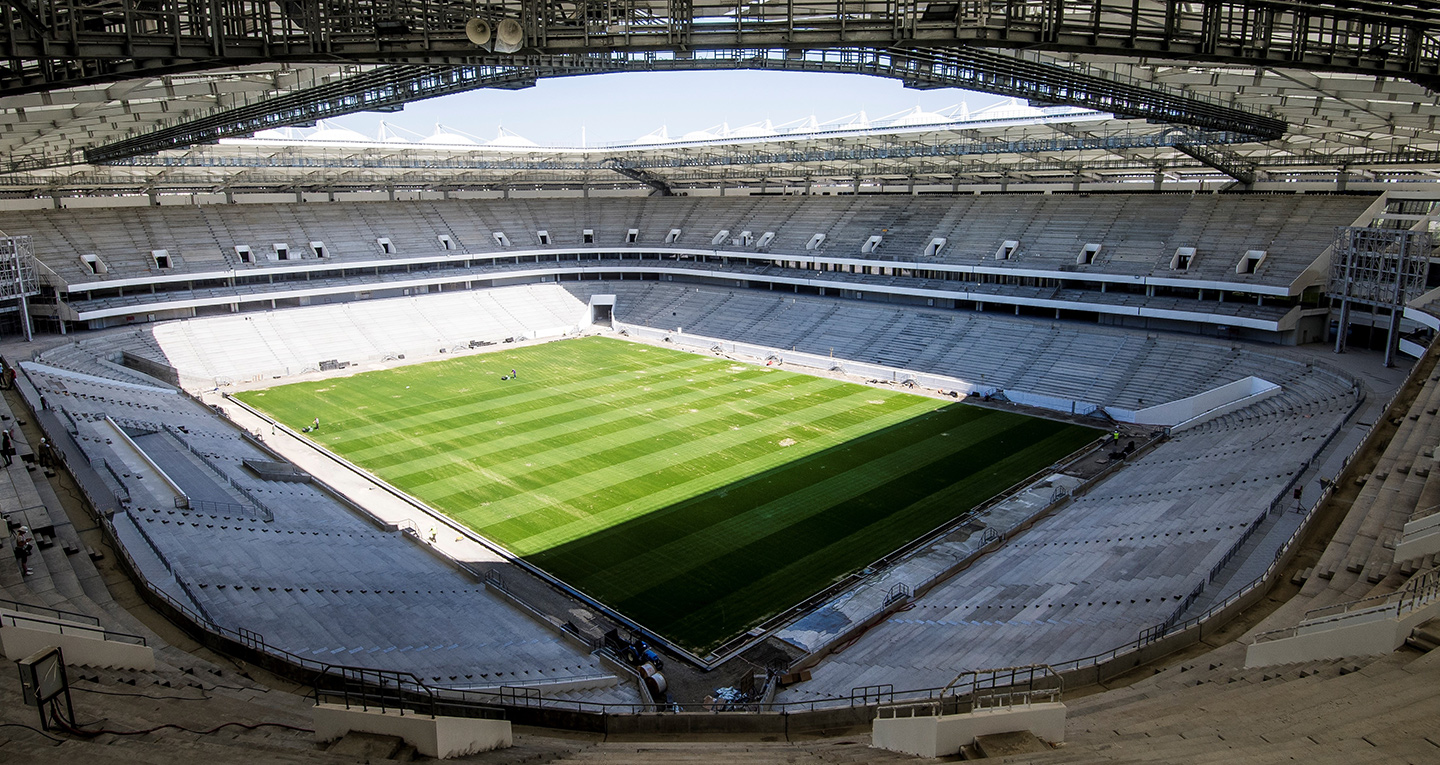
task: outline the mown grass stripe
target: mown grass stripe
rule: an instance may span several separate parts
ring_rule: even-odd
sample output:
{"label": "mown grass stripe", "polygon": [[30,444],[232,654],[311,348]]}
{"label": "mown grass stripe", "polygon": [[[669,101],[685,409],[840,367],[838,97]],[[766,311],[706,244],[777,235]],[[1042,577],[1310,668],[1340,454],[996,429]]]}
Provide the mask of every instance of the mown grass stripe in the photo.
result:
{"label": "mown grass stripe", "polygon": [[[1015,425],[1000,413],[970,423],[964,434],[940,435],[956,423],[943,411],[911,420],[901,427],[850,440],[842,446],[726,487],[724,494],[714,493],[667,509],[665,513],[648,516],[641,526],[625,529],[619,539],[602,540],[597,536],[590,548],[566,550],[566,557],[584,565],[588,578],[634,583],[637,591],[655,578],[642,575],[648,569],[671,571],[677,561],[688,561],[691,568],[707,566],[764,537],[803,523],[883,484],[901,486],[911,473],[926,471],[933,463],[981,443],[988,443]],[[612,586],[607,588],[618,597],[629,597],[630,589]],[[670,525],[669,519],[684,518],[684,525]]]}
{"label": "mown grass stripe", "polygon": [[[337,419],[334,439],[326,442],[338,448],[360,450],[368,444],[383,445],[394,431],[420,427],[425,428],[448,427],[451,421],[463,425],[475,419],[485,420],[519,418],[523,421],[547,416],[547,409],[562,410],[577,400],[590,400],[607,393],[629,391],[633,398],[644,399],[644,387],[682,388],[692,385],[691,378],[715,379],[727,373],[722,370],[705,368],[695,360],[660,373],[637,377],[632,370],[621,370],[612,374],[583,377],[577,381],[555,386],[536,381],[515,382],[497,388],[465,388],[462,395],[436,396],[437,383],[411,388],[409,395],[398,389],[391,396],[425,399],[425,403],[408,404],[393,410],[396,418],[383,421],[372,421],[367,417],[365,427],[354,427],[344,417]],[[356,402],[370,400],[363,388],[342,387],[337,384],[332,392],[340,399],[358,394]],[[643,379],[645,386],[636,386],[636,379]]]}
{"label": "mown grass stripe", "polygon": [[[969,428],[968,438],[948,438],[936,433],[947,425],[942,419],[933,417],[931,433],[912,426],[891,433],[889,438],[864,438],[803,464],[791,464],[765,477],[747,482],[747,492],[756,497],[706,497],[717,509],[706,526],[671,530],[671,542],[661,542],[662,533],[627,533],[638,545],[607,545],[594,550],[601,555],[584,556],[587,578],[620,584],[607,586],[612,598],[625,599],[660,585],[646,571],[712,571],[745,548],[775,534],[793,534],[813,518],[833,511],[883,485],[902,489],[896,498],[910,495],[912,475],[927,475],[934,463],[977,444],[993,445],[994,437],[1008,430],[1008,424],[997,422],[987,429]],[[575,549],[566,558],[583,559]],[[726,513],[733,507],[745,507],[738,513]],[[848,534],[848,526],[839,526],[838,532]],[[685,517],[697,516],[692,509]]]}
{"label": "mown grass stripe", "polygon": [[[616,340],[590,337],[239,395],[295,428],[322,417],[316,440],[683,645],[701,652],[965,510],[1093,438],[1091,429]],[[500,381],[513,367],[520,379]]]}
{"label": "mown grass stripe", "polygon": [[[613,406],[608,402],[593,403],[577,402],[542,419],[504,420],[503,424],[479,423],[467,428],[436,433],[436,442],[427,446],[426,455],[405,460],[371,457],[368,462],[376,465],[388,478],[398,481],[442,480],[443,476],[430,476],[423,473],[427,468],[450,462],[464,461],[471,467],[504,470],[506,464],[533,462],[544,454],[558,451],[578,454],[600,451],[598,445],[635,441],[680,427],[696,426],[723,418],[739,423],[744,415],[730,408],[719,406],[683,406],[688,397],[682,392],[625,406]],[[748,382],[716,384],[727,395],[716,400],[731,400]],[[794,394],[795,385],[769,392],[758,400],[772,402]],[[825,386],[815,385],[812,390],[823,391]]]}
{"label": "mown grass stripe", "polygon": [[[540,503],[538,508],[518,516],[504,511],[508,502],[525,505],[535,504],[533,496],[511,497],[485,508],[486,514],[494,514],[498,508],[507,520],[480,528],[485,533],[516,540],[511,548],[521,554],[529,554],[632,518],[650,513],[793,460],[789,451],[797,448],[776,446],[785,434],[763,433],[737,443],[733,432],[722,432],[696,440],[694,436],[674,453],[675,458],[661,462],[653,452],[628,460],[635,469],[621,474],[614,468],[600,469],[560,482],[578,492],[566,495],[555,494],[553,486],[546,492],[552,504]],[[811,452],[794,451],[798,460],[867,432],[877,421],[856,422],[850,427],[829,432],[825,438],[813,437]],[[560,514],[574,508],[606,508],[589,511],[579,524],[565,521]],[[536,513],[541,513],[540,532],[517,538],[517,529],[530,529],[536,526]],[[891,419],[897,422],[907,417],[909,412],[897,412]]]}

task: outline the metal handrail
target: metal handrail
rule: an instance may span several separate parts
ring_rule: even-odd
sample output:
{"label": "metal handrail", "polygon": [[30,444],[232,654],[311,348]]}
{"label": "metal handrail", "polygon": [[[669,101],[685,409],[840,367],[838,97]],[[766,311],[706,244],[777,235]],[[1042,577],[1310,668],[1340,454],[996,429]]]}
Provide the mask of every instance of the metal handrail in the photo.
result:
{"label": "metal handrail", "polygon": [[119,498],[126,502],[130,501],[131,495],[128,488],[118,472],[107,460],[102,458],[100,463],[117,483],[118,487],[124,494]]}
{"label": "metal handrail", "polygon": [[96,617],[84,614],[43,606],[38,606],[7,599],[0,599],[0,611],[7,610],[36,613],[40,615],[48,615],[54,618],[88,623],[96,626],[100,626],[100,620]]}
{"label": "metal handrail", "polygon": [[[217,474],[226,480],[230,485],[253,503],[261,520],[268,523],[274,521],[274,512],[260,500],[251,490],[237,482],[234,478],[211,458],[194,447],[178,428],[165,424],[164,429],[191,453]],[[249,511],[242,503],[211,503],[217,505],[229,504]],[[192,504],[196,501],[192,499]]]}
{"label": "metal handrail", "polygon": [[77,633],[93,637],[97,635],[102,641],[128,643],[143,646],[147,645],[146,637],[108,630],[97,626],[69,623],[63,620],[53,621],[11,612],[0,612],[0,623],[9,622],[10,626],[22,626],[21,622],[55,628],[55,632],[62,635],[67,634],[66,629],[70,630],[69,634]]}
{"label": "metal handrail", "polygon": [[1432,602],[1440,593],[1440,570],[1433,568],[1412,577],[1401,590],[1308,610],[1298,625],[1266,631],[1256,635],[1255,643],[1270,642],[1295,636],[1301,628],[1323,624],[1341,622],[1353,617],[1366,616],[1393,611],[1393,616],[1398,618]]}

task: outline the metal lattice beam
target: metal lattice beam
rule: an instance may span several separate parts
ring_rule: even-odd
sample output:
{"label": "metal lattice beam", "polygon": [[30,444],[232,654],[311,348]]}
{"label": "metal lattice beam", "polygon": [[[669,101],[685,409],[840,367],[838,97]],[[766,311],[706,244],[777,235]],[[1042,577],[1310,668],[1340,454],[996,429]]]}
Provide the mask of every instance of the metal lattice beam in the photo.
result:
{"label": "metal lattice beam", "polygon": [[[794,52],[781,50],[723,51],[680,58],[607,54],[543,57],[515,66],[440,67],[400,65],[384,67],[331,83],[175,124],[146,134],[85,150],[82,161],[102,162],[338,116],[472,89],[529,87],[539,78],[633,71],[735,70],[739,69],[857,73],[903,80],[906,84],[979,90],[1049,103],[1072,105],[1132,117],[1247,135],[1259,141],[1279,138],[1288,128],[1282,120],[1186,95],[1177,90],[1091,74],[1079,66],[1063,66],[983,51],[837,49]],[[26,158],[11,164],[11,171],[78,162],[80,156]]]}
{"label": "metal lattice beam", "polygon": [[654,189],[651,195],[668,196],[673,196],[673,189],[668,182],[656,175],[646,170],[626,166],[622,160],[611,158],[600,162],[601,166],[611,169],[623,176],[642,183]]}
{"label": "metal lattice beam", "polygon": [[1253,166],[1249,166],[1235,154],[1215,148],[1188,142],[1180,142],[1175,144],[1176,149],[1207,166],[1226,174],[1240,183],[1248,187],[1255,183],[1257,174]]}
{"label": "metal lattice beam", "polygon": [[1035,154],[1089,150],[1172,147],[1179,143],[1229,143],[1245,141],[1249,137],[1222,133],[1200,134],[1175,130],[1163,132],[1140,132],[1092,136],[1061,136],[1008,141],[1000,139],[959,139],[930,143],[912,143],[883,146],[848,146],[777,149],[773,146],[737,144],[700,145],[698,153],[674,154],[638,154],[628,157],[610,157],[597,161],[580,157],[528,159],[521,157],[486,159],[473,156],[419,159],[398,155],[315,158],[285,153],[245,156],[214,156],[204,151],[180,155],[141,155],[105,163],[112,166],[161,167],[184,167],[239,166],[250,167],[409,168],[439,170],[497,170],[578,172],[622,168],[654,170],[658,169],[766,165],[783,165],[976,156],[995,154]]}
{"label": "metal lattice beam", "polygon": [[838,6],[826,0],[678,0],[666,3],[631,0],[609,2],[514,0],[438,3],[427,0],[336,0],[327,3],[232,0],[220,4],[172,0],[118,3],[107,0],[35,0],[32,10],[40,25],[23,21],[13,1],[0,7],[8,38],[0,46],[7,64],[0,73],[0,95],[253,62],[502,65],[505,58],[467,40],[464,23],[473,17],[516,23],[520,52],[529,55],[671,51],[678,57],[705,50],[923,47],[1018,49],[1354,73],[1436,84],[1440,73],[1440,10],[1431,2],[1231,0],[963,0],[942,3],[923,0],[855,0]]}

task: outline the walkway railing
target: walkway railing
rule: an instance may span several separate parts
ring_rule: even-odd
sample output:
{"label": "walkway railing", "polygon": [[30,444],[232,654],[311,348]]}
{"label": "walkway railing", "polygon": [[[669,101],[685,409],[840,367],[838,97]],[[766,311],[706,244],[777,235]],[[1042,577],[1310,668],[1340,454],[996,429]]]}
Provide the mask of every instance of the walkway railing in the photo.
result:
{"label": "walkway railing", "polygon": [[17,613],[0,611],[0,625],[20,627],[51,632],[62,635],[80,635],[105,641],[126,643],[144,646],[148,644],[143,636],[111,631],[95,625],[73,623],[62,620],[49,620]]}
{"label": "walkway railing", "polygon": [[1440,595],[1440,569],[1432,568],[1411,577],[1403,588],[1391,593],[1363,598],[1308,610],[1298,625],[1258,633],[1255,643],[1271,642],[1295,636],[1302,629],[1324,625],[1337,625],[1356,617],[1372,618],[1382,615],[1388,618],[1400,618],[1420,608],[1432,604]]}
{"label": "walkway railing", "polygon": [[[179,429],[167,424],[164,429],[188,450],[193,455],[199,459],[214,472],[227,481],[229,485],[254,504],[254,509],[260,520],[267,522],[274,522],[274,514],[251,490],[237,482],[233,477],[209,456],[196,449]],[[239,503],[210,503],[217,505],[232,505],[248,511],[251,509]],[[191,499],[192,508],[196,505],[196,500]]]}
{"label": "walkway railing", "polygon": [[10,611],[35,614],[63,620],[88,624],[96,626],[100,626],[100,620],[94,616],[42,606],[38,606],[22,602],[5,599],[0,599],[0,611]]}

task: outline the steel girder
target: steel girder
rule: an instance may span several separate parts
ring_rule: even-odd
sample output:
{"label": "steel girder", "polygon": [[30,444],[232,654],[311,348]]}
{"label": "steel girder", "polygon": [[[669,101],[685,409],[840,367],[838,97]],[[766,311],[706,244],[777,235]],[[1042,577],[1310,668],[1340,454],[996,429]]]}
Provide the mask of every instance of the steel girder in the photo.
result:
{"label": "steel girder", "polygon": [[623,176],[647,185],[653,189],[652,195],[667,196],[674,196],[672,186],[664,179],[645,169],[627,166],[623,161],[616,158],[610,158],[600,161],[599,166],[613,170]]}
{"label": "steel girder", "polygon": [[[514,88],[531,86],[540,78],[632,71],[684,71],[702,69],[741,69],[857,73],[903,80],[907,85],[962,88],[1025,98],[1033,101],[1078,106],[1115,114],[1251,136],[1254,141],[1282,137],[1288,125],[1282,120],[1187,95],[1179,90],[1091,74],[1081,65],[1063,66],[982,50],[891,50],[847,49],[798,51],[776,50],[714,51],[678,58],[665,55],[598,54],[518,58],[513,65],[446,67],[403,65],[383,67],[332,83],[176,124],[140,136],[85,150],[84,161],[101,162],[235,136],[479,88]],[[38,168],[45,160],[37,158],[12,164],[11,171]],[[75,161],[74,156],[51,160],[57,163]]]}
{"label": "steel girder", "polygon": [[1217,148],[1205,146],[1197,143],[1180,142],[1174,145],[1176,149],[1207,166],[1224,173],[1247,187],[1255,183],[1257,174],[1253,166],[1249,166],[1237,155]]}
{"label": "steel girder", "polygon": [[441,160],[390,155],[314,158],[290,152],[248,157],[214,156],[202,151],[181,155],[141,155],[103,163],[107,165],[160,168],[181,167],[232,167],[371,168],[432,170],[497,170],[577,172],[624,168],[644,170],[684,168],[876,161],[1006,154],[1033,154],[1098,150],[1174,147],[1180,144],[1222,144],[1249,140],[1246,136],[1222,133],[1196,133],[1174,130],[1091,136],[1063,136],[1014,140],[992,139],[951,139],[942,141],[881,146],[852,146],[782,149],[718,142],[713,146],[698,145],[699,153],[671,154],[638,153],[628,157],[609,157],[595,161],[574,157],[529,159],[523,158],[485,159],[469,155]]}
{"label": "steel girder", "polygon": [[257,62],[414,64],[504,66],[508,57],[467,40],[464,24],[473,17],[512,25],[521,53],[528,55],[670,51],[679,56],[702,50],[935,47],[964,48],[1016,48],[1166,60],[1307,69],[1403,78],[1431,85],[1440,82],[1440,12],[1432,2],[1361,0],[954,0],[772,0],[452,0],[230,0],[209,3],[174,0],[36,0],[26,14],[13,2],[0,5],[0,21],[7,34],[0,42],[0,96],[88,83]]}

